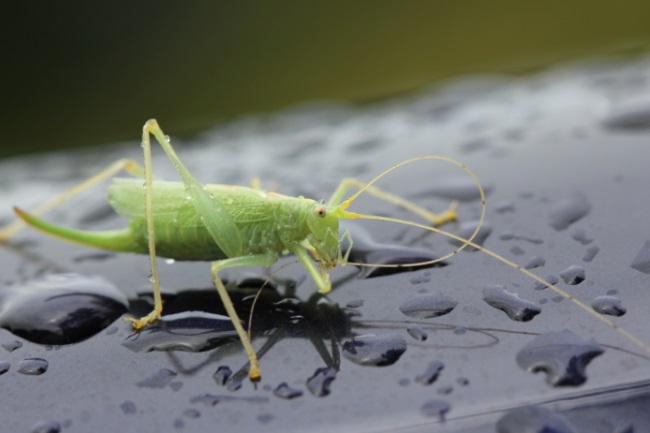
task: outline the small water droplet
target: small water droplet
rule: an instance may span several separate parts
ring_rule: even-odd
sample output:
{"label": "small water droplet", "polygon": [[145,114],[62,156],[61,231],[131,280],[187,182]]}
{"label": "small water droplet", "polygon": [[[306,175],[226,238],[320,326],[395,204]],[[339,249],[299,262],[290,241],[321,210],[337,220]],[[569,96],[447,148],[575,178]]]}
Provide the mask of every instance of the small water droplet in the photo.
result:
{"label": "small water droplet", "polygon": [[[478,224],[478,221],[467,221],[460,224],[459,223],[458,230],[454,233],[461,238],[468,239],[474,232]],[[492,231],[492,227],[490,223],[484,220],[482,225],[473,241],[476,244],[482,246]],[[461,246],[463,243],[455,239],[449,239],[448,242],[452,245],[457,246]],[[476,248],[469,246],[464,251],[476,251]]]}
{"label": "small water droplet", "polygon": [[359,308],[363,306],[365,300],[359,299],[355,300],[352,300],[347,302],[346,305],[347,308]]}
{"label": "small water droplet", "polygon": [[420,327],[418,326],[411,326],[407,328],[407,332],[417,341],[421,341],[420,342],[424,341],[428,338],[428,334]]}
{"label": "small water droplet", "polygon": [[625,307],[623,307],[620,299],[614,296],[606,295],[608,296],[599,296],[595,298],[592,302],[592,308],[599,313],[604,314],[610,315],[618,317],[624,315],[627,311]]}
{"label": "small water droplet", "polygon": [[206,393],[201,395],[190,398],[190,403],[202,403],[208,406],[214,406],[220,403],[225,402],[238,402],[261,403],[268,403],[269,401],[268,397],[256,396],[247,396],[241,397],[230,395],[215,395]]}
{"label": "small water droplet", "polygon": [[595,246],[590,246],[592,247],[587,248],[582,260],[586,262],[591,262],[595,257],[599,251],[599,247]]}
{"label": "small water droplet", "polygon": [[231,376],[232,375],[232,371],[229,366],[223,365],[218,367],[216,371],[213,375],[213,378],[217,384],[221,386],[225,386],[228,380]]}
{"label": "small water droplet", "polygon": [[469,383],[469,379],[465,377],[458,377],[456,381],[459,385],[463,386],[467,386]]}
{"label": "small water droplet", "polygon": [[630,266],[634,269],[643,273],[650,274],[650,241],[647,239],[635,257],[631,265]]}
{"label": "small water droplet", "polygon": [[450,313],[458,304],[456,300],[442,293],[427,293],[425,294],[418,294],[407,299],[399,306],[399,310],[404,314],[410,317],[421,319],[437,317]]}
{"label": "small water droplet", "polygon": [[185,422],[183,419],[179,418],[178,418],[174,420],[173,427],[177,429],[181,429],[185,427]]}
{"label": "small water droplet", "polygon": [[120,408],[124,414],[129,415],[135,414],[137,412],[137,408],[135,403],[129,400],[127,400],[120,404]]}
{"label": "small water droplet", "polygon": [[0,361],[0,376],[10,370],[10,363],[6,361]]}
{"label": "small water droplet", "polygon": [[158,371],[148,378],[136,383],[137,387],[150,388],[164,388],[176,377],[177,373],[169,369],[165,368],[158,369]]}
{"label": "small water droplet", "polygon": [[551,227],[559,231],[565,229],[575,222],[587,215],[590,210],[591,206],[584,194],[580,193],[576,193],[571,196],[558,201],[551,207],[550,218],[550,223]]}
{"label": "small water droplet", "polygon": [[590,361],[604,352],[602,347],[592,340],[587,340],[568,330],[557,332],[551,332],[538,336],[521,350],[516,357],[517,363],[521,368],[532,373],[545,372],[547,383],[553,386],[577,386],[583,384],[586,380],[586,368]]}
{"label": "small water droplet", "polygon": [[165,262],[167,265],[171,265],[175,263],[175,259],[171,258],[169,258],[165,260]]}
{"label": "small water droplet", "polygon": [[198,410],[192,408],[188,408],[183,411],[183,415],[188,418],[192,419],[196,419],[200,417],[201,416],[201,412]]}
{"label": "small water droplet", "polygon": [[510,231],[506,231],[501,234],[499,238],[504,241],[515,240],[521,240],[526,241],[530,243],[538,245],[543,243],[542,239],[532,237],[516,234]]}
{"label": "small water droplet", "polygon": [[642,129],[650,127],[650,97],[646,94],[642,94],[618,103],[603,120],[603,124],[610,128],[618,128],[634,130],[635,129]]}
{"label": "small water droplet", "polygon": [[451,386],[444,386],[446,387],[442,387],[437,390],[437,393],[441,395],[448,395],[452,393],[453,391],[453,387]]}
{"label": "small water droplet", "polygon": [[430,385],[435,382],[438,378],[441,372],[444,368],[444,364],[441,362],[436,360],[431,362],[423,373],[416,376],[415,381],[424,385]]}
{"label": "small water droplet", "polygon": [[330,391],[330,386],[336,377],[336,369],[329,367],[318,368],[310,378],[306,381],[306,385],[311,394],[317,397],[323,397],[329,395]]}
{"label": "small water droplet", "polygon": [[49,364],[45,359],[39,358],[26,358],[18,363],[17,371],[22,374],[29,375],[40,375],[44,373],[48,370]]}
{"label": "small water droplet", "polygon": [[[548,284],[553,285],[557,284],[559,282],[559,278],[554,275],[550,275],[545,278],[545,280]],[[548,285],[540,283],[541,282],[535,282],[534,287],[535,290],[543,290],[549,287]]]}
{"label": "small water droplet", "polygon": [[427,417],[433,417],[437,418],[439,422],[444,422],[446,415],[449,411],[451,407],[447,401],[440,399],[433,399],[424,403],[420,409],[421,414]]}
{"label": "small water droplet", "polygon": [[264,424],[266,424],[270,422],[274,419],[274,416],[272,414],[268,413],[262,413],[257,416],[258,421],[259,421]]}
{"label": "small water droplet", "polygon": [[514,201],[510,200],[502,200],[501,202],[495,203],[494,208],[497,213],[515,212],[515,205]]}
{"label": "small water droplet", "polygon": [[167,143],[171,143],[171,139],[169,135],[165,135],[165,140]]}
{"label": "small water droplet", "polygon": [[286,382],[283,382],[274,389],[273,394],[278,397],[285,399],[293,399],[299,397],[303,395],[303,391],[302,390],[290,387]]}
{"label": "small water droplet", "polygon": [[534,269],[545,265],[545,260],[543,257],[539,256],[533,256],[529,261],[524,267],[526,269]]}
{"label": "small water droplet", "polygon": [[491,306],[504,312],[514,321],[531,321],[535,316],[541,312],[541,308],[534,304],[533,302],[522,299],[516,294],[507,291],[505,286],[490,284],[483,287],[483,300]]}
{"label": "small water droplet", "polygon": [[[438,180],[429,187],[426,191],[416,192],[410,196],[415,197],[434,196],[450,200],[469,201],[480,200],[480,195],[476,184],[471,178],[465,177],[446,177],[446,178]],[[492,182],[482,179],[481,183],[486,196],[490,194],[492,190]]]}
{"label": "small water droplet", "polygon": [[392,333],[379,336],[372,334],[365,334],[344,342],[342,346],[342,353],[348,359],[360,365],[371,366],[385,366],[394,364],[406,350],[406,342],[402,336],[396,333]]}
{"label": "small water droplet", "polygon": [[561,272],[560,271],[560,276],[566,284],[572,285],[576,285],[582,282],[586,277],[585,271],[581,266],[573,265],[568,268]]}
{"label": "small water droplet", "polygon": [[579,229],[575,229],[571,234],[571,237],[575,240],[579,242],[584,245],[590,244],[593,240],[593,239],[588,237],[584,229],[583,229],[577,228]]}
{"label": "small water droplet", "polygon": [[31,433],[59,433],[61,430],[61,426],[58,422],[50,421],[40,421],[35,424],[31,429]]}
{"label": "small water droplet", "polygon": [[574,433],[574,429],[567,420],[563,416],[541,406],[530,406],[515,409],[510,411],[498,420],[496,425],[497,433],[521,433],[525,432],[534,433]]}
{"label": "small water droplet", "polygon": [[2,347],[9,352],[12,352],[22,347],[23,345],[22,341],[16,340],[11,340],[13,341],[6,342],[1,344]]}
{"label": "small water droplet", "polygon": [[464,335],[467,331],[466,327],[458,326],[453,331],[455,335]]}
{"label": "small water droplet", "polygon": [[521,248],[518,246],[513,246],[510,250],[513,255],[515,255],[519,256],[525,254],[525,251]]}

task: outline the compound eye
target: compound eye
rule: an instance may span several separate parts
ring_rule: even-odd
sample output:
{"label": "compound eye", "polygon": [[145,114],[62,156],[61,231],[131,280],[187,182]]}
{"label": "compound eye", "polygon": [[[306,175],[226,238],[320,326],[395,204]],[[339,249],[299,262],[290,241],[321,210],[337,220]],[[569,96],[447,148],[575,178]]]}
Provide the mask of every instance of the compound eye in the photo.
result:
{"label": "compound eye", "polygon": [[321,217],[325,217],[327,212],[325,206],[320,205],[316,207],[315,207],[314,211],[315,215],[317,215]]}

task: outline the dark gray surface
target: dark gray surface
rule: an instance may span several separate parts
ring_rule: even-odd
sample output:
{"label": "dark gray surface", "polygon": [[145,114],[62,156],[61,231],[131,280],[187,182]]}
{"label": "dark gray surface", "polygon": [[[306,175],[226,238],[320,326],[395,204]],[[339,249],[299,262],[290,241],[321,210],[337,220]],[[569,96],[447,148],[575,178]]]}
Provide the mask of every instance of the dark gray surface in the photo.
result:
{"label": "dark gray surface", "polygon": [[[87,341],[54,349],[29,342],[11,352],[0,348],[0,361],[10,361],[11,369],[0,376],[1,431],[29,431],[40,422],[59,422],[65,432],[112,431],[334,431],[495,431],[495,422],[509,409],[537,403],[564,412],[577,431],[610,432],[632,424],[635,432],[649,431],[648,399],[650,362],[636,345],[548,289],[537,291],[529,278],[478,252],[463,252],[449,260],[449,266],[366,279],[347,278],[328,296],[333,303],[356,305],[352,334],[403,335],[408,347],[396,363],[382,367],[359,365],[344,358],[329,395],[319,398],[307,391],[306,382],[324,362],[309,338],[282,338],[262,359],[263,381],[256,391],[247,381],[234,393],[216,384],[211,375],[223,364],[237,370],[246,363],[239,344],[229,344],[212,353],[134,353],[121,345],[131,330],[120,320]],[[495,76],[462,80],[428,93],[358,109],[340,106],[307,106],[272,117],[242,119],[191,142],[173,142],[180,156],[202,182],[246,184],[254,175],[285,193],[325,198],[343,177],[353,175],[367,180],[389,165],[415,155],[436,153],[456,157],[468,165],[490,188],[487,219],[493,229],[484,246],[526,265],[534,255],[543,257],[546,264],[533,270],[545,278],[575,265],[585,268],[586,280],[576,285],[557,284],[587,304],[603,294],[618,296],[629,311],[615,323],[647,341],[649,275],[630,266],[650,236],[650,133],[637,118],[650,115],[638,101],[633,123],[604,121],[628,99],[650,98],[649,59],[632,62],[597,62],[567,67],[515,81]],[[25,231],[15,241],[29,241],[21,251],[0,247],[1,282],[20,282],[42,273],[66,270],[104,276],[131,298],[148,290],[148,258],[128,255],[86,257],[96,252]],[[133,141],[121,148],[21,158],[0,162],[1,218],[9,218],[10,205],[32,206],[119,157],[141,158],[136,130]],[[606,351],[587,367],[587,382],[579,387],[552,388],[541,374],[531,375],[517,366],[516,354],[537,335],[565,329],[602,344]],[[381,185],[435,209],[445,209],[449,199],[433,197],[454,189],[465,174],[447,163],[424,161],[396,171]],[[106,228],[121,224],[114,217],[98,218],[105,193],[100,188],[48,217],[54,221],[84,228]],[[499,284],[540,306],[543,311],[529,322],[516,322],[484,301],[480,290],[487,284]],[[164,290],[212,289],[206,263],[167,263],[161,259],[161,279]],[[459,302],[449,315],[419,320],[403,315],[398,307],[414,294],[443,292]],[[382,223],[364,224],[377,242],[406,243],[415,238],[417,245],[440,255],[454,248],[445,240]],[[552,227],[551,210],[578,193],[590,204],[588,213],[562,231]],[[315,287],[296,264],[279,275],[300,280],[295,296],[307,301]],[[408,217],[405,213],[368,197],[353,205],[356,210]],[[25,358],[46,358],[50,368],[40,376],[18,374],[18,363]],[[415,381],[436,359],[445,366],[430,386]],[[475,200],[460,202],[460,222],[476,220],[480,208]],[[173,169],[157,151],[153,167],[159,176],[175,180]],[[291,400],[272,393],[282,382],[304,394]],[[430,413],[435,399],[449,403],[444,423]],[[406,332],[416,324],[429,335],[425,342],[417,341]],[[334,281],[354,274],[353,267],[333,271]],[[600,248],[591,262],[582,259],[592,246]],[[9,332],[0,329],[0,343],[16,340]],[[253,345],[260,348],[266,338],[257,337]],[[228,273],[233,280],[246,271]]]}

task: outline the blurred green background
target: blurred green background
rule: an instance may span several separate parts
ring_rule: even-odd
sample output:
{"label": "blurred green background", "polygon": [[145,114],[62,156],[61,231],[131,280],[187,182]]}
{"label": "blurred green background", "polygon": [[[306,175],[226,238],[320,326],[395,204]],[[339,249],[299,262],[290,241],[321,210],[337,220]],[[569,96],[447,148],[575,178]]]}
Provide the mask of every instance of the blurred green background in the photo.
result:
{"label": "blurred green background", "polygon": [[615,54],[633,54],[647,49],[650,38],[650,1],[644,0],[594,1],[581,0],[524,2],[515,0],[361,1],[294,1],[182,2],[3,2],[0,17],[2,64],[0,72],[0,157],[37,150],[103,143],[126,138],[138,140],[143,121],[156,116],[171,135],[189,134],[245,113],[267,112],[307,101],[329,99],[363,102],[425,87],[452,76],[486,72],[521,73],[569,60]]}

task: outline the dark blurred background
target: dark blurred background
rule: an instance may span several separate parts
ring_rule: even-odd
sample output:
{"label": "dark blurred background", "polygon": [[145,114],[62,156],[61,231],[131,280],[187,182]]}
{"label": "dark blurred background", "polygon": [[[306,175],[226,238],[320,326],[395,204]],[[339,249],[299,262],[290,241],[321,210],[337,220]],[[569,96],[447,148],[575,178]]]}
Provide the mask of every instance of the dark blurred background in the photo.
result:
{"label": "dark blurred background", "polygon": [[157,117],[171,135],[189,134],[246,113],[268,112],[302,102],[327,99],[363,102],[425,87],[447,78],[470,73],[523,73],[563,61],[616,54],[630,55],[647,49],[650,38],[650,2],[646,0],[595,1],[581,0],[526,2],[516,0],[360,1],[293,1],[267,2],[242,1],[234,2],[54,2],[4,1],[1,7],[0,22],[2,61],[0,72],[0,156],[47,149],[96,144],[127,138],[138,141],[141,127],[146,118]]}

